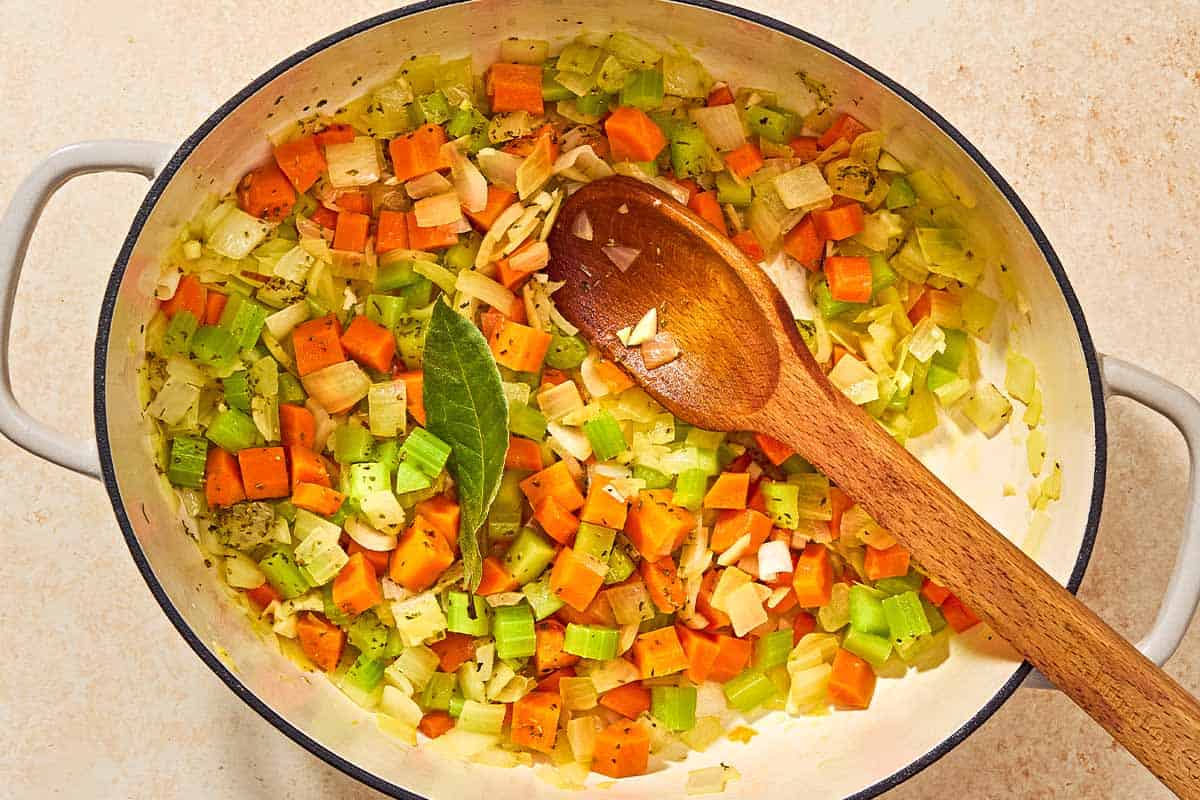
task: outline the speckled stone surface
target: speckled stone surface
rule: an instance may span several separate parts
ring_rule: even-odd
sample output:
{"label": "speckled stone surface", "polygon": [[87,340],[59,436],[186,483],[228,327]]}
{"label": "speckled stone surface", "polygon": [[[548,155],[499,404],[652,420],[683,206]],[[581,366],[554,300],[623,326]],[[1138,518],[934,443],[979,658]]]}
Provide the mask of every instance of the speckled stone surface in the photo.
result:
{"label": "speckled stone surface", "polygon": [[[973,140],[1022,195],[1056,247],[1079,295],[1098,348],[1139,363],[1200,394],[1200,369],[1194,345],[1200,262],[1200,166],[1200,3],[1114,3],[1050,0],[985,3],[848,0],[833,6],[772,1],[746,4],[788,20],[860,56],[922,96]],[[189,797],[366,798],[377,796],[289,743],[226,690],[173,631],[135,571],[100,485],[45,464],[0,439],[0,505],[7,519],[0,540],[0,646],[5,665],[0,694],[0,797]],[[391,7],[381,2],[177,2],[2,0],[0,4],[0,204],[43,154],[74,139],[124,137],[178,141],[240,86],[290,53],[329,32]],[[13,375],[21,401],[80,437],[90,432],[92,345],[101,288],[146,185],[139,177],[101,176],[75,180],[54,198],[35,237],[19,296],[13,340]],[[1156,798],[1170,795],[1062,696],[1025,690],[1019,693],[971,738],[887,798]],[[1166,580],[1184,511],[1185,447],[1167,424],[1130,403],[1111,405],[1109,488],[1098,545],[1080,594],[1119,629],[1134,636],[1149,623]],[[1168,669],[1191,691],[1200,691],[1200,632],[1195,625]]]}

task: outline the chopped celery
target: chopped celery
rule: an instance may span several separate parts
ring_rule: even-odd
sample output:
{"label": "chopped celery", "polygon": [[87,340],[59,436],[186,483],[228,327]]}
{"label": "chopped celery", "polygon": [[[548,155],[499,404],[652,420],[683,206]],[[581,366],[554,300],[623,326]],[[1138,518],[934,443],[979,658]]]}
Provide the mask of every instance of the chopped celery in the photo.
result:
{"label": "chopped celery", "polygon": [[328,584],[321,588],[321,592],[324,608],[323,612],[327,619],[335,625],[344,629],[349,627],[353,621],[352,617],[337,606],[332,597],[332,584]]}
{"label": "chopped celery", "polygon": [[287,372],[281,372],[278,377],[278,399],[280,403],[303,404],[307,398],[307,396],[300,381],[293,375]]}
{"label": "chopped celery", "polygon": [[373,613],[369,611],[357,616],[347,629],[347,640],[365,656],[373,660],[380,660],[386,652],[389,636],[389,630]]}
{"label": "chopped celery", "polygon": [[525,603],[513,606],[501,606],[494,609],[493,630],[496,646],[496,655],[500,658],[520,658],[534,655],[536,651],[536,640],[533,615],[531,607]]}
{"label": "chopped celery", "polygon": [[451,717],[457,719],[461,716],[466,701],[464,697],[460,692],[456,685],[449,698],[446,709]]}
{"label": "chopped celery", "polygon": [[340,464],[350,464],[371,461],[374,445],[374,439],[367,429],[356,423],[348,423],[335,428],[333,435],[333,447],[334,459]]}
{"label": "chopped celery", "polygon": [[463,704],[456,726],[466,731],[497,736],[501,733],[506,713],[507,705],[500,703],[486,703],[473,700],[466,700]]}
{"label": "chopped celery", "polygon": [[885,598],[882,602],[888,625],[891,641],[896,644],[903,644],[917,637],[932,632],[918,593],[911,591]]}
{"label": "chopped celery", "polygon": [[606,45],[606,49],[622,60],[646,67],[655,65],[661,59],[661,55],[656,48],[635,36],[624,32],[616,32],[610,37]]}
{"label": "chopped celery", "polygon": [[885,202],[888,210],[892,210],[911,207],[917,203],[916,193],[904,176],[897,176],[891,183]]}
{"label": "chopped celery", "polygon": [[262,305],[240,294],[231,294],[220,317],[219,327],[226,329],[237,342],[239,350],[249,349],[256,344],[266,321],[267,311]]}
{"label": "chopped celery", "polygon": [[447,121],[451,115],[450,105],[445,94],[439,90],[416,98],[409,106],[409,115],[414,127],[429,123],[439,125]]}
{"label": "chopped celery", "polygon": [[590,75],[595,69],[600,60],[602,53],[600,48],[576,41],[566,45],[558,56],[557,68],[561,71]]}
{"label": "chopped celery", "polygon": [[222,385],[226,402],[233,408],[243,412],[249,413],[251,409],[251,394],[247,370],[238,370],[222,380]]}
{"label": "chopped celery", "polygon": [[383,679],[385,664],[370,657],[366,653],[362,653],[345,673],[342,679],[345,683],[365,693],[369,693],[375,690]]}
{"label": "chopped celery", "polygon": [[192,355],[200,362],[208,366],[219,367],[229,365],[237,355],[239,348],[239,342],[227,329],[217,326],[202,326],[195,331],[190,344]]}
{"label": "chopped celery", "polygon": [[202,488],[205,474],[207,443],[204,439],[197,437],[177,437],[171,441],[170,457],[166,475],[173,485],[197,489]]}
{"label": "chopped celery", "polygon": [[872,294],[874,298],[878,298],[880,292],[894,285],[898,279],[898,275],[891,267],[886,258],[879,254],[872,254],[869,259],[872,275]]}
{"label": "chopped celery", "polygon": [[830,484],[828,478],[818,473],[804,472],[790,475],[787,482],[798,487],[797,498],[797,512],[800,519],[805,519],[827,521],[832,519],[832,506],[830,496]]}
{"label": "chopped celery", "polygon": [[753,710],[776,694],[776,686],[765,674],[753,669],[747,669],[737,676],[724,683],[722,688],[729,705],[739,711],[746,712]]}
{"label": "chopped celery", "polygon": [[391,481],[386,465],[376,462],[361,462],[348,465],[342,472],[348,476],[346,496],[349,502],[355,507],[360,507],[363,499],[369,495],[379,491],[389,489]]}
{"label": "chopped celery", "polygon": [[849,604],[850,624],[852,629],[865,633],[881,636],[887,635],[889,630],[882,602],[885,596],[884,592],[873,589],[863,584],[856,584],[850,588],[849,597]]}
{"label": "chopped celery", "polygon": [[451,698],[457,685],[456,676],[448,673],[435,672],[431,677],[421,697],[420,704],[425,710],[448,710]]}
{"label": "chopped celery", "polygon": [[827,319],[832,319],[851,311],[856,313],[868,308],[863,304],[847,302],[833,299],[831,291],[826,280],[821,279],[815,286],[813,293],[816,304],[822,316]]}
{"label": "chopped celery", "polygon": [[792,630],[789,628],[784,630],[774,631],[761,637],[755,642],[753,663],[754,669],[764,672],[775,666],[786,663],[793,646],[792,639]]}
{"label": "chopped celery", "polygon": [[649,490],[666,488],[671,485],[671,476],[654,468],[638,464],[633,466],[632,477],[636,480],[641,480],[645,482],[645,488]]}
{"label": "chopped celery", "polygon": [[546,434],[547,420],[541,412],[524,403],[509,401],[509,429],[512,434],[536,440],[544,438]]}
{"label": "chopped celery", "polygon": [[646,69],[630,73],[620,91],[620,104],[626,106],[632,106],[646,111],[657,108],[662,105],[664,93],[662,73],[656,69]]}
{"label": "chopped celery", "polygon": [[900,594],[908,591],[919,592],[924,582],[924,577],[918,572],[912,570],[904,576],[885,578],[875,581],[875,588],[889,595]]}
{"label": "chopped celery", "polygon": [[490,629],[489,608],[483,597],[452,590],[447,596],[447,605],[446,614],[448,631],[479,637],[488,635]]}
{"label": "chopped celery", "polygon": [[611,554],[615,540],[616,530],[591,523],[583,522],[577,531],[573,547],[576,554],[582,556],[589,556],[601,562],[607,562]]}
{"label": "chopped celery", "polygon": [[946,627],[947,623],[939,608],[931,603],[922,596],[921,603],[932,633],[936,634]]}
{"label": "chopped celery", "polygon": [[544,68],[542,82],[542,96],[544,101],[553,102],[573,99],[576,96],[574,92],[564,86],[555,79],[557,70],[547,63]]}
{"label": "chopped celery", "polygon": [[535,619],[539,621],[544,619],[555,613],[564,606],[564,602],[551,590],[547,574],[540,579],[525,585],[522,590],[534,613]]}
{"label": "chopped celery", "polygon": [[671,134],[670,157],[673,171],[677,177],[698,177],[709,170],[709,161],[712,151],[701,129],[695,125],[690,123],[677,125]]}
{"label": "chopped celery", "polygon": [[389,329],[393,329],[403,317],[408,304],[404,298],[381,294],[370,294],[367,300],[366,307],[366,316],[371,320]]}
{"label": "chopped celery", "polygon": [[405,462],[412,464],[426,474],[432,477],[438,476],[444,468],[451,452],[451,447],[425,429],[417,426],[406,439],[401,447],[401,455]]}
{"label": "chopped celery", "polygon": [[597,459],[603,461],[609,460],[623,453],[629,448],[619,424],[611,412],[606,409],[598,415],[583,424],[583,431],[591,445]]}
{"label": "chopped celery", "polygon": [[310,585],[319,586],[333,579],[350,558],[338,543],[341,533],[340,526],[331,523],[303,539],[294,551],[295,562]]}
{"label": "chopped celery", "polygon": [[608,559],[608,569],[603,582],[606,585],[623,582],[633,574],[637,566],[633,559],[623,547],[614,547]]}
{"label": "chopped celery", "polygon": [[399,443],[394,439],[386,439],[384,440],[377,440],[374,445],[372,456],[373,461],[383,464],[386,468],[389,476],[394,474],[400,460],[399,449]]}
{"label": "chopped celery", "polygon": [[704,495],[707,489],[708,474],[705,470],[697,469],[686,469],[676,477],[673,500],[674,503],[691,511],[698,511],[701,507]]}
{"label": "chopped celery", "polygon": [[163,335],[162,348],[162,354],[166,356],[187,354],[190,350],[191,343],[198,326],[198,322],[195,316],[189,311],[185,309],[177,312],[171,319]]}
{"label": "chopped celery", "polygon": [[972,391],[967,397],[963,407],[963,412],[980,431],[990,438],[999,433],[1007,423],[1011,416],[1013,408],[1011,403],[992,383],[983,383]]}
{"label": "chopped celery", "polygon": [[576,109],[582,114],[595,117],[599,117],[605,114],[609,110],[612,100],[610,95],[595,92],[591,92],[582,96],[576,98],[575,103]]}
{"label": "chopped celery", "polygon": [[787,112],[762,106],[753,106],[745,111],[745,121],[750,134],[757,136],[761,136],[770,141],[779,144],[785,144],[794,133],[797,121],[795,116]]}
{"label": "chopped celery", "polygon": [[292,599],[305,593],[311,587],[297,566],[290,550],[278,546],[259,562],[258,566],[266,576],[269,583],[284,599]]}
{"label": "chopped celery", "polygon": [[880,667],[887,661],[892,649],[892,643],[883,636],[868,633],[852,627],[843,640],[842,647],[846,650],[862,658],[875,667]]}
{"label": "chopped celery", "polygon": [[768,515],[778,527],[794,530],[798,527],[800,518],[799,507],[799,495],[800,487],[795,484],[775,481],[763,481],[760,485],[759,489],[763,496],[766,503]]}
{"label": "chopped celery", "polygon": [[692,729],[696,722],[697,689],[693,686],[654,686],[651,690],[651,715],[670,731],[684,731]]}
{"label": "chopped celery", "polygon": [[732,205],[738,208],[748,207],[752,199],[752,188],[748,182],[740,182],[728,172],[721,172],[716,177],[716,188],[718,195],[718,202],[723,205]]}
{"label": "chopped celery", "polygon": [[563,646],[563,652],[594,660],[608,660],[617,656],[620,633],[618,629],[609,627],[569,623],[566,628]]}
{"label": "chopped celery", "polygon": [[519,585],[524,585],[538,578],[554,559],[556,552],[555,546],[543,536],[531,528],[524,528],[511,543],[502,560],[506,571]]}
{"label": "chopped celery", "polygon": [[580,336],[570,336],[554,335],[549,348],[546,353],[545,360],[546,365],[556,369],[567,370],[578,368],[584,360],[587,354],[587,344]]}
{"label": "chopped celery", "polygon": [[219,447],[231,452],[236,452],[254,445],[258,436],[258,431],[252,419],[240,411],[231,408],[221,412],[212,420],[206,432],[207,438]]}
{"label": "chopped celery", "polygon": [[957,372],[967,353],[969,342],[966,332],[958,329],[944,329],[945,339],[945,348],[939,353],[935,353],[932,357],[931,363],[952,372]]}
{"label": "chopped celery", "polygon": [[421,276],[414,269],[415,260],[407,259],[402,259],[379,264],[374,285],[374,289],[378,292],[389,292],[404,288],[421,280]]}
{"label": "chopped celery", "polygon": [[644,633],[660,629],[674,624],[676,615],[669,613],[656,612],[653,616],[641,622],[638,627],[639,633]]}
{"label": "chopped celery", "polygon": [[457,110],[446,125],[446,129],[449,136],[455,139],[469,137],[468,151],[473,155],[490,144],[487,134],[488,119],[476,109],[472,107]]}
{"label": "chopped celery", "polygon": [[373,436],[385,437],[389,440],[405,431],[407,418],[406,386],[403,381],[397,379],[371,384],[367,393],[369,429]]}
{"label": "chopped celery", "polygon": [[397,495],[403,495],[427,489],[432,486],[432,478],[422,471],[407,461],[401,461],[396,464],[394,489]]}

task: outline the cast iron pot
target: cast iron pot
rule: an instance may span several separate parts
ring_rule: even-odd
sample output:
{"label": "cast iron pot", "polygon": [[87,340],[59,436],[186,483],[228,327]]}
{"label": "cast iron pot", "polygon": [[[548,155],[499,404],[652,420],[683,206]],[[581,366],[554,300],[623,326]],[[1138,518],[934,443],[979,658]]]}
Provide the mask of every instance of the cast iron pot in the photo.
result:
{"label": "cast iron pot", "polygon": [[[571,797],[522,769],[505,771],[444,760],[422,748],[403,748],[377,732],[367,713],[347,700],[330,682],[302,671],[259,638],[203,564],[154,468],[136,391],[142,327],[155,311],[154,288],[162,253],[207,192],[226,190],[249,168],[268,158],[267,134],[326,101],[333,107],[392,75],[404,57],[436,50],[448,58],[472,53],[480,65],[496,59],[499,38],[514,35],[564,42],[583,30],[626,30],[660,42],[663,32],[690,47],[714,74],[740,85],[764,86],[802,97],[798,70],[820,78],[869,126],[887,131],[890,150],[909,163],[941,165],[961,176],[997,230],[1031,305],[1031,333],[1020,341],[1045,383],[1047,437],[1067,459],[1062,500],[1052,508],[1054,524],[1035,558],[1074,592],[1082,579],[1094,542],[1103,497],[1106,459],[1105,402],[1110,395],[1130,396],[1170,418],[1186,437],[1192,454],[1191,507],[1199,500],[1195,477],[1200,436],[1200,405],[1180,389],[1127,363],[1097,355],[1068,277],[1040,228],[1010,186],[960,133],[918,98],[860,60],[784,22],[710,0],[519,0],[446,0],[409,6],[344,29],[285,60],[228,101],[180,146],[127,141],[83,142],[50,155],[19,187],[0,225],[0,431],[32,453],[104,482],[133,557],[162,609],[199,657],[247,704],[308,751],[361,781],[394,797],[482,798]],[[779,713],[756,723],[760,733],[749,746],[724,742],[658,773],[620,782],[605,792],[610,798],[683,797],[686,770],[723,762],[735,765],[742,775],[729,794],[748,797],[810,796],[867,798],[894,787],[944,754],[984,722],[1027,678],[1031,669],[980,626],[956,641],[952,659],[935,670],[881,683],[870,711],[792,720]],[[9,380],[7,344],[18,275],[33,227],[50,194],[73,176],[102,171],[136,172],[153,181],[114,267],[101,307],[95,354],[95,443],[71,442],[31,417],[16,403]],[[1023,449],[1007,435],[963,449],[934,434],[917,452],[948,483],[1001,530],[1023,535],[1029,523],[1024,502],[1002,502],[997,483],[1022,471]],[[1186,536],[1157,618],[1140,648],[1160,665],[1177,647],[1200,595],[1200,524],[1189,511]],[[992,369],[1003,351],[998,342],[986,357]]]}

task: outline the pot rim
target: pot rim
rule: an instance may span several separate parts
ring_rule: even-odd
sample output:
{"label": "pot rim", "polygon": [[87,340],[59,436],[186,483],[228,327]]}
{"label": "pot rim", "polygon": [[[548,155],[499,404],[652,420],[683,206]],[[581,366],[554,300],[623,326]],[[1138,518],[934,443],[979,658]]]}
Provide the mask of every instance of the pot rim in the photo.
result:
{"label": "pot rim", "polygon": [[[473,0],[424,0],[374,16],[329,35],[300,50],[268,69],[223,104],[186,138],[155,179],[136,214],[109,279],[100,310],[95,350],[93,415],[103,481],[132,558],[162,610],[196,655],[246,704],[302,748],[351,777],[391,797],[418,800],[425,798],[363,769],[315,740],[257,697],[200,639],[179,613],[155,575],[132,528],[113,465],[106,418],[106,367],[111,323],[119,291],[133,248],[160,196],[198,144],[232,112],[267,83],[308,58],[352,36],[394,20]],[[1079,301],[1053,247],[1027,207],[1002,175],[960,131],[907,88],[848,52],[804,30],[764,14],[716,0],[667,0],[752,22],[811,45],[857,69],[907,102],[962,148],[1010,203],[1041,251],[1061,291],[1077,331],[1088,372],[1096,441],[1092,496],[1081,548],[1065,588],[1076,593],[1094,549],[1105,488],[1107,453],[1105,398],[1099,360]],[[1023,661],[995,694],[960,727],[928,751],[889,776],[849,796],[845,800],[869,800],[903,783],[941,758],[989,719],[1023,682],[1033,666]]]}

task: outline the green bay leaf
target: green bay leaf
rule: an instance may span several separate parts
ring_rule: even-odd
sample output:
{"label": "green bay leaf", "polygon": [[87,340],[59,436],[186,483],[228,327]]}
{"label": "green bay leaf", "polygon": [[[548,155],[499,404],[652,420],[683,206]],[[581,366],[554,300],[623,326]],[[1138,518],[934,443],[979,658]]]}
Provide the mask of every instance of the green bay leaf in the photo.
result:
{"label": "green bay leaf", "polygon": [[480,582],[482,559],[478,532],[499,489],[508,443],[508,408],[498,369],[485,338],[472,322],[456,313],[445,302],[437,302],[433,310],[426,335],[424,354],[424,400],[428,430],[452,447],[449,469],[456,483],[461,511],[459,540],[468,588],[473,591]]}

